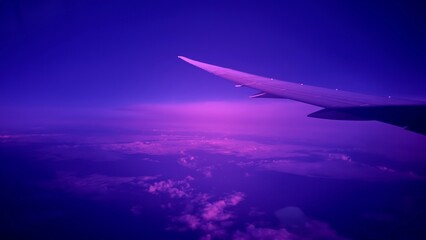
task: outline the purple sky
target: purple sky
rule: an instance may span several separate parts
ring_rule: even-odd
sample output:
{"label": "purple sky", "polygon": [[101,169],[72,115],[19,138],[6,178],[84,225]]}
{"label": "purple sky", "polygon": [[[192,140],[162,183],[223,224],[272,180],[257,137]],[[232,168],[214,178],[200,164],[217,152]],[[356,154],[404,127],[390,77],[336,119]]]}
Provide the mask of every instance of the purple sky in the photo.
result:
{"label": "purple sky", "polygon": [[1,106],[53,106],[57,107],[118,106],[141,103],[188,102],[199,100],[217,100],[240,99],[246,97],[250,90],[234,90],[229,83],[192,68],[177,59],[176,55],[183,55],[208,62],[290,81],[381,95],[396,95],[417,97],[424,96],[426,55],[426,18],[424,14],[425,6],[404,1],[291,1],[104,1],[53,1],[1,1],[0,6],[0,30],[3,34],[0,39],[1,67],[0,72]]}
{"label": "purple sky", "polygon": [[65,0],[37,1],[12,0],[0,2],[0,182],[6,214],[0,214],[0,226],[6,226],[0,237],[12,234],[15,238],[36,239],[284,239],[424,239],[426,222],[425,206],[426,144],[425,136],[379,122],[335,121],[305,117],[319,107],[283,99],[248,99],[255,91],[245,88],[236,88],[227,81],[202,71],[178,59],[179,55],[252,73],[300,83],[377,95],[425,98],[426,74],[426,5],[412,1],[206,1],[75,1]]}
{"label": "purple sky", "polygon": [[[243,136],[287,142],[278,148],[267,147],[262,157],[275,157],[298,151],[334,153],[336,149],[350,156],[354,150],[384,157],[391,168],[402,162],[412,164],[406,170],[412,170],[426,158],[419,149],[426,143],[423,136],[381,123],[373,122],[341,122],[307,118],[308,114],[319,108],[285,100],[247,99],[253,90],[242,88],[235,88],[228,82],[201,71],[179,60],[176,55],[184,55],[208,62],[268,76],[309,84],[381,95],[399,95],[424,98],[426,53],[426,20],[422,5],[396,1],[327,1],[320,4],[316,1],[199,1],[102,1],[86,1],[78,3],[73,1],[2,1],[0,26],[3,36],[0,40],[1,61],[0,82],[1,99],[0,108],[4,116],[0,119],[2,140],[27,134],[98,134],[105,131],[111,141],[117,141],[117,134],[149,132],[179,134],[214,134],[222,136]],[[284,162],[285,168],[303,175],[309,174],[311,166],[300,168]],[[338,166],[325,164],[324,168],[345,172]],[[229,144],[228,149],[246,146]],[[271,163],[267,168],[281,168]],[[159,146],[158,151],[168,150],[163,146]]]}

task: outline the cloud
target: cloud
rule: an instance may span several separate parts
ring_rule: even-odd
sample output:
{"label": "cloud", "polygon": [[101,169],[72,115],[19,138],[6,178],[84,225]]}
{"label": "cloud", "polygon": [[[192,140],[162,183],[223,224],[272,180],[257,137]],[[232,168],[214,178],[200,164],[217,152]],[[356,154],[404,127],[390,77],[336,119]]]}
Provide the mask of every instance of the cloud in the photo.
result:
{"label": "cloud", "polygon": [[348,239],[337,235],[336,231],[331,228],[330,227],[327,223],[321,221],[310,219],[305,223],[304,233],[300,235],[302,238],[309,239],[318,239],[339,240],[343,240]]}
{"label": "cloud", "polygon": [[217,221],[226,220],[230,218],[232,216],[228,213],[224,213],[224,209],[227,205],[225,201],[224,200],[220,200],[213,203],[209,203],[205,208],[202,215],[202,218],[208,221],[213,220]]}
{"label": "cloud", "polygon": [[232,239],[235,240],[296,240],[297,238],[290,233],[284,228],[279,229],[267,228],[259,228],[253,225],[254,224],[249,224],[245,230],[246,231],[237,231],[233,234]]}
{"label": "cloud", "polygon": [[170,197],[175,198],[189,197],[191,193],[193,190],[190,185],[189,182],[194,180],[194,178],[188,175],[185,179],[181,180],[171,180],[171,179],[155,182],[151,184],[146,184],[147,188],[147,192],[155,194],[162,193],[167,193]]}
{"label": "cloud", "polygon": [[[96,134],[88,136],[86,131],[80,137],[64,134],[27,134],[15,135],[7,133],[0,135],[0,141],[16,141],[29,142],[54,140],[54,144],[39,150],[49,159],[81,159],[118,161],[132,155],[133,160],[158,162],[161,167],[165,158],[185,167],[188,175],[197,176],[197,172],[211,178],[205,181],[216,180],[225,164],[239,167],[250,175],[252,170],[276,171],[308,177],[371,180],[424,179],[414,173],[394,167],[386,162],[391,155],[393,161],[424,159],[425,153],[417,149],[426,141],[411,133],[379,123],[359,123],[330,121],[306,118],[303,113],[311,111],[303,105],[286,102],[222,102],[175,104],[146,104],[124,109],[109,110],[90,121],[81,118],[77,124],[114,129],[118,134]],[[304,216],[298,226],[287,225],[281,218],[279,226],[257,221],[243,220],[236,214],[246,196],[242,191],[216,195],[198,190],[192,176],[181,179],[175,179],[158,176],[116,177],[95,174],[84,176],[63,172],[53,184],[65,190],[100,198],[127,190],[128,186],[154,199],[158,196],[169,198],[166,203],[158,203],[159,207],[171,212],[171,229],[182,231],[193,231],[202,233],[205,239],[219,238],[250,239],[341,239],[327,223]],[[142,214],[144,206],[138,199],[129,210],[136,215]],[[267,218],[252,213],[251,218]],[[358,153],[363,153],[363,161],[359,161]],[[383,157],[386,161],[377,161],[376,156]],[[71,121],[65,124],[73,125],[77,123]]]}
{"label": "cloud", "polygon": [[343,240],[347,239],[339,236],[334,230],[330,228],[328,224],[317,220],[312,219],[306,216],[300,208],[294,207],[286,207],[275,212],[275,214],[282,226],[276,228],[268,227],[258,227],[254,224],[249,223],[244,231],[238,230],[232,235],[232,240],[312,240],[316,239],[339,240]]}
{"label": "cloud", "polygon": [[211,201],[212,196],[205,194],[200,194],[193,198],[191,202],[195,205],[185,211],[179,216],[173,218],[173,221],[178,225],[171,228],[182,231],[192,230],[198,230],[204,232],[204,239],[209,239],[213,237],[224,237],[227,233],[227,229],[233,225],[232,219],[236,216],[229,209],[239,204],[244,199],[245,195],[240,192],[235,192],[215,201]]}
{"label": "cloud", "polygon": [[[109,193],[122,192],[120,187],[124,184],[130,184],[143,188],[148,192],[154,194],[165,193],[171,198],[182,199],[193,205],[185,209],[180,215],[172,217],[172,221],[175,225],[168,228],[169,230],[188,231],[199,231],[203,233],[202,239],[232,238],[236,240],[255,239],[292,239],[296,240],[319,239],[333,239],[337,240],[344,239],[337,236],[336,232],[325,223],[305,217],[299,208],[287,208],[277,212],[277,216],[283,225],[283,227],[276,228],[266,227],[258,227],[252,223],[248,223],[247,227],[243,230],[233,230],[234,222],[237,217],[231,209],[240,204],[245,198],[245,194],[241,192],[235,192],[213,200],[215,197],[206,193],[201,193],[195,194],[190,182],[195,180],[189,176],[181,180],[173,180],[169,179],[158,181],[159,176],[121,177],[112,177],[95,174],[84,177],[79,177],[65,173],[61,173],[54,186],[80,194],[88,195],[92,196],[96,199],[101,199]],[[143,205],[137,204],[130,208],[131,213],[135,215],[140,215],[143,211]],[[166,208],[172,208],[169,202]]]}
{"label": "cloud", "polygon": [[207,203],[203,210],[202,214],[202,218],[205,220],[210,221],[214,220],[215,221],[221,221],[229,219],[232,215],[228,213],[225,212],[225,208],[229,206],[234,206],[241,202],[244,198],[244,194],[240,192],[237,192],[233,194],[224,199],[211,203]]}
{"label": "cloud", "polygon": [[425,179],[425,177],[416,174],[412,172],[407,172],[397,171],[388,167],[382,166],[376,166],[352,161],[350,157],[346,155],[342,155],[338,158],[313,159],[313,161],[304,161],[288,159],[264,161],[254,164],[261,169],[275,171],[310,177],[346,179],[354,179],[372,181],[383,181],[407,179]]}
{"label": "cloud", "polygon": [[[310,118],[305,116],[319,108],[296,102],[273,99],[253,99],[243,101],[171,103],[147,104],[138,104],[111,109],[4,109],[4,114],[8,118],[3,118],[1,124],[4,129],[16,129],[7,126],[17,124],[23,129],[37,129],[38,133],[54,132],[59,135],[64,133],[80,142],[110,142],[114,144],[118,142],[129,143],[125,145],[109,145],[109,149],[126,150],[138,148],[140,152],[155,154],[175,153],[186,149],[181,144],[171,146],[184,139],[176,139],[177,136],[199,136],[194,142],[198,145],[203,144],[202,137],[210,139],[211,148],[218,144],[223,146],[226,142],[222,141],[215,143],[211,140],[213,136],[221,138],[228,137],[245,136],[245,139],[262,139],[278,141],[286,145],[293,144],[293,148],[298,146],[307,146],[360,149],[366,152],[383,156],[394,161],[406,162],[413,161],[423,161],[426,156],[424,151],[419,151],[426,143],[424,136],[382,123],[371,121],[367,122],[359,121],[338,121]],[[229,145],[240,149],[242,153],[267,151],[262,145],[254,146],[250,144],[246,145],[241,141],[239,145]],[[6,130],[0,132],[3,137],[0,141],[11,141],[16,139],[9,137],[16,135],[16,131]],[[148,135],[162,138],[161,141],[169,141],[169,145],[150,139]],[[95,134],[90,139],[86,136],[88,132],[105,133],[109,134]],[[222,152],[232,154],[233,149],[222,147]],[[27,141],[34,137],[20,138],[20,141]],[[190,138],[182,143],[191,144]],[[15,118],[20,118],[19,124],[15,122]]]}
{"label": "cloud", "polygon": [[228,205],[233,206],[237,205],[238,204],[243,200],[245,195],[244,194],[240,192],[237,192],[233,194],[228,197],[225,201],[226,201]]}
{"label": "cloud", "polygon": [[[397,127],[373,121],[338,121],[318,119],[305,117],[320,108],[297,102],[273,99],[258,99],[252,100],[217,102],[201,102],[154,104],[142,104],[128,107],[121,109],[131,118],[137,119],[140,127],[145,126],[156,126],[155,129],[170,130],[176,132],[187,132],[211,134],[239,135],[276,138],[287,140],[301,140],[305,142],[315,142],[319,145],[349,146],[367,148],[378,151],[383,151],[382,147],[388,145],[399,146],[406,150],[410,149],[415,150],[426,142],[423,136],[409,132]],[[393,149],[393,153],[401,154],[398,149]]]}
{"label": "cloud", "polygon": [[337,235],[335,231],[333,230],[325,223],[313,220],[305,224],[308,225],[302,230],[305,232],[299,233],[293,233],[284,228],[285,227],[279,228],[257,227],[253,224],[249,224],[244,231],[237,230],[232,236],[232,240],[313,240],[317,239],[338,240],[345,240],[346,238],[341,237]]}
{"label": "cloud", "polygon": [[[163,155],[179,155],[177,162],[182,166],[193,169],[202,173],[207,177],[211,177],[214,169],[223,163],[217,159],[225,159],[228,163],[232,163],[243,168],[248,167],[255,167],[259,169],[277,171],[304,176],[311,177],[346,179],[357,179],[374,181],[408,179],[423,179],[423,177],[413,171],[404,171],[389,167],[393,163],[388,158],[378,161],[376,155],[359,150],[347,149],[336,149],[335,147],[317,146],[305,143],[298,144],[278,141],[263,142],[255,139],[251,140],[231,138],[188,136],[177,135],[164,137],[152,138],[149,144],[143,142],[135,142],[103,145],[102,149],[133,153]],[[194,151],[237,157],[232,159],[226,158],[218,158],[213,161],[196,155]],[[345,152],[350,151],[354,153],[363,152],[363,163]]]}
{"label": "cloud", "polygon": [[[328,224],[308,217],[297,207],[286,207],[276,212],[276,215],[282,226],[276,227],[261,227],[249,222],[244,230],[237,230],[229,231],[229,225],[222,225],[210,222],[205,222],[206,219],[200,218],[199,216],[186,214],[181,216],[178,220],[186,223],[189,230],[201,230],[205,232],[201,239],[224,239],[224,238],[236,240],[312,240],[316,239],[339,240],[343,240],[347,239],[338,235]],[[223,221],[227,219],[217,218],[216,221]],[[225,204],[222,201],[219,205]],[[228,197],[229,201],[232,197]]]}
{"label": "cloud", "polygon": [[[425,179],[421,174],[416,172],[419,168],[409,168],[399,167],[390,160],[386,158],[378,160],[376,155],[364,151],[326,146],[318,146],[306,143],[295,143],[284,141],[264,141],[254,138],[220,137],[197,135],[169,134],[139,136],[138,141],[91,144],[78,144],[60,143],[44,147],[41,151],[46,159],[61,160],[86,159],[100,161],[115,161],[125,158],[127,154],[144,154],[139,160],[144,161],[160,162],[157,156],[168,156],[184,167],[197,171],[207,177],[212,177],[215,171],[219,171],[220,166],[224,164],[233,164],[242,168],[254,168],[271,171],[276,171],[308,177],[347,179],[356,179],[374,181],[409,179]],[[151,191],[158,192],[167,188],[173,182],[161,182],[156,186],[151,186]],[[181,196],[185,194],[174,187],[170,191],[174,191],[174,196]],[[205,153],[215,155],[224,155],[221,157],[206,157]],[[356,157],[356,153],[363,153],[362,158]]]}
{"label": "cloud", "polygon": [[[162,194],[180,201],[186,205],[181,214],[171,217],[172,223],[168,230],[189,231],[197,231],[203,233],[203,239],[231,238],[236,239],[293,239],[297,240],[314,239],[341,239],[329,225],[323,222],[309,218],[297,207],[288,207],[275,212],[281,224],[279,227],[272,227],[258,226],[254,223],[248,222],[245,229],[236,229],[235,222],[242,217],[237,215],[235,209],[246,197],[243,192],[235,192],[219,197],[206,193],[196,191],[191,184],[195,179],[191,175],[179,180],[167,179],[159,181],[160,176],[114,177],[94,174],[83,177],[61,172],[52,186],[93,197],[95,199],[102,199],[113,196],[122,192],[126,184],[138,187],[153,195]],[[143,211],[143,205],[137,202],[130,207],[130,212],[135,215],[141,215]],[[176,207],[182,205],[169,203],[164,204],[164,208],[177,210]]]}
{"label": "cloud", "polygon": [[199,217],[189,214],[184,214],[181,216],[176,218],[175,220],[186,224],[187,227],[192,230],[198,229],[201,223],[199,222],[201,221]]}
{"label": "cloud", "polygon": [[275,212],[275,216],[277,217],[280,222],[282,228],[278,230],[286,229],[291,235],[283,239],[298,239],[302,240],[319,239],[338,240],[342,240],[347,239],[337,235],[336,231],[335,231],[326,223],[318,220],[312,219],[305,215],[301,209],[293,206],[289,206],[284,208],[280,209]]}
{"label": "cloud", "polygon": [[50,182],[43,184],[49,187],[63,189],[74,193],[94,196],[96,198],[102,198],[106,194],[111,192],[118,191],[120,186],[124,184],[128,184],[137,186],[142,187],[148,182],[156,179],[160,176],[149,176],[127,177],[123,177],[109,176],[98,174],[93,174],[85,176],[79,176],[71,173],[63,172],[57,172],[57,178],[52,182]]}

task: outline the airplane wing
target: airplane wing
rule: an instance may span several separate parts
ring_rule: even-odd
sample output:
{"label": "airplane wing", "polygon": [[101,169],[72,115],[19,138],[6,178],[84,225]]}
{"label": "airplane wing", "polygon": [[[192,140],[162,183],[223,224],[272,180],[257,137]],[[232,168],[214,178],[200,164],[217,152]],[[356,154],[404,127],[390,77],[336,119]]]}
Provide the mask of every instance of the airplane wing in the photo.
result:
{"label": "airplane wing", "polygon": [[340,120],[374,120],[383,122],[398,126],[414,132],[426,135],[426,102],[398,98],[374,96],[344,91],[324,88],[300,84],[264,77],[213,65],[197,61],[181,56],[179,58],[195,66],[220,77],[233,81],[238,86],[245,86],[262,91],[252,96],[254,98],[282,98],[291,99],[324,108],[308,115],[309,117]]}

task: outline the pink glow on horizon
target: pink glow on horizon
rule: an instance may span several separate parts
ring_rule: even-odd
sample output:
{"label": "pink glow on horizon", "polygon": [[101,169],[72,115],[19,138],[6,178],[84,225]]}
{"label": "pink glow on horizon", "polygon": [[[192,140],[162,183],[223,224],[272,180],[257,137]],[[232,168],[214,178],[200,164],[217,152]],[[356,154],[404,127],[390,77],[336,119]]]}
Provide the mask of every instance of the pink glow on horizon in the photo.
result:
{"label": "pink glow on horizon", "polygon": [[[34,127],[38,126],[42,129],[66,127],[80,127],[87,129],[113,130],[117,132],[152,132],[161,137],[176,136],[183,133],[200,136],[211,134],[224,137],[243,136],[264,138],[290,142],[296,142],[302,145],[332,146],[336,148],[343,148],[360,149],[401,161],[408,161],[424,159],[426,154],[417,150],[426,145],[426,140],[424,136],[382,123],[372,121],[368,122],[326,120],[310,118],[305,116],[319,108],[297,102],[273,99],[255,99],[243,101],[178,103],[140,104],[114,109],[92,109],[67,111],[55,109],[43,110],[32,109],[31,115],[21,119],[27,119],[29,126]],[[139,148],[147,148],[153,154],[164,154],[165,149],[175,152],[182,149],[181,144],[173,147],[156,146],[154,142],[149,145],[135,141]],[[2,134],[2,141],[26,141],[29,137],[13,134]],[[107,136],[111,139],[100,139],[101,142],[116,141],[121,137],[126,141],[132,136],[128,134],[121,136]],[[204,140],[197,140],[192,143],[198,145]],[[12,124],[14,122],[1,119],[6,123]],[[239,148],[248,148],[243,143]],[[91,141],[85,137],[81,141]],[[231,145],[228,149],[232,152]],[[258,152],[258,148],[252,150]],[[139,140],[140,136],[134,137]],[[211,140],[209,144],[214,144]]]}
{"label": "pink glow on horizon", "polygon": [[341,121],[310,118],[306,116],[320,108],[297,102],[272,99],[253,100],[228,102],[206,102],[148,105],[140,105],[128,108],[127,110],[134,120],[135,127],[150,127],[160,130],[165,130],[212,134],[233,135],[241,135],[271,138],[309,143],[315,143],[319,145],[330,145],[364,149],[392,158],[405,159],[424,159],[424,155],[417,150],[426,144],[426,138],[421,135],[407,131],[397,127],[374,121]]}

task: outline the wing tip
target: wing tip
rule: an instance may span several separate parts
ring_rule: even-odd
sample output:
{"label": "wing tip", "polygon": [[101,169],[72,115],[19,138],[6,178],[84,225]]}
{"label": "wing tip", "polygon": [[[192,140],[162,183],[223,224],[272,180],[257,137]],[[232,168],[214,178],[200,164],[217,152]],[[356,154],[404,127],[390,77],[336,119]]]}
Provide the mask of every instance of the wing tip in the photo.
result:
{"label": "wing tip", "polygon": [[184,56],[180,55],[177,56],[177,57],[182,60],[186,62],[188,62],[192,60]]}
{"label": "wing tip", "polygon": [[209,70],[205,68],[208,66],[212,66],[212,65],[197,61],[180,55],[178,56],[176,56],[180,59],[190,64],[200,68],[208,71]]}

